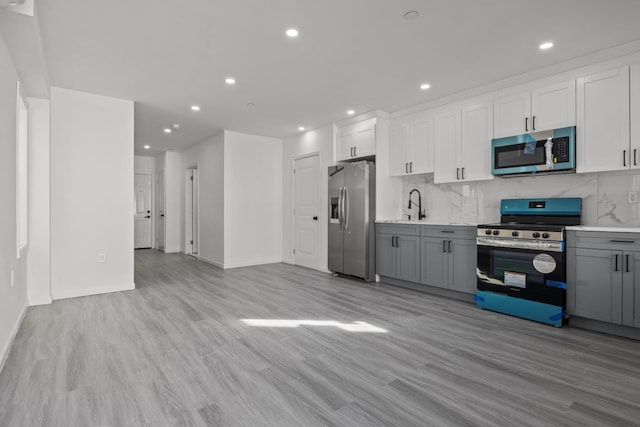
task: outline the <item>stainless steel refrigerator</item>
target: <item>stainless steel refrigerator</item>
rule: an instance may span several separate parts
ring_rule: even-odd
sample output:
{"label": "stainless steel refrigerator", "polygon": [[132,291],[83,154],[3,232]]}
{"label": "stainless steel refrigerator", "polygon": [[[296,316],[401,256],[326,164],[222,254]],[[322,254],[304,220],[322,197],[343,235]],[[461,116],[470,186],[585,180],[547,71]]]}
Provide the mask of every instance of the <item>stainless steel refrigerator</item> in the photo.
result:
{"label": "stainless steel refrigerator", "polygon": [[329,167],[328,174],[328,199],[329,203],[328,246],[328,269],[332,272],[358,277],[368,281],[375,281],[375,164],[369,161],[351,162]]}

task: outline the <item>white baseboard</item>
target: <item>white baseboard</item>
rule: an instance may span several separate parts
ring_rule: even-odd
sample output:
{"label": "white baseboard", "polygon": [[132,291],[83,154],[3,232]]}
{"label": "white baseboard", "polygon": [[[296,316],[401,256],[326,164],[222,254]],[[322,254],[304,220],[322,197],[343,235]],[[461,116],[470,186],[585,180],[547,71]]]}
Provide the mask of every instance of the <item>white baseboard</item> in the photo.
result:
{"label": "white baseboard", "polygon": [[79,297],[103,294],[115,292],[126,291],[135,289],[135,283],[123,285],[117,286],[109,286],[81,289],[68,290],[53,292],[52,298],[55,300]]}
{"label": "white baseboard", "polygon": [[51,304],[53,300],[52,299],[50,295],[43,295],[45,296],[30,297],[28,298],[28,302],[29,306],[33,306],[46,305]]}
{"label": "white baseboard", "polygon": [[0,373],[2,370],[9,354],[11,348],[16,337],[20,327],[22,323],[27,310],[28,306],[25,305],[18,319],[11,332],[10,338],[3,348],[0,354]]}
{"label": "white baseboard", "polygon": [[199,256],[198,258],[199,260],[215,266],[219,268],[224,268],[224,266],[222,263]]}
{"label": "white baseboard", "polygon": [[251,261],[246,261],[231,263],[225,263],[223,268],[227,269],[254,266],[267,264],[280,263],[283,261],[281,257],[276,259],[263,260]]}

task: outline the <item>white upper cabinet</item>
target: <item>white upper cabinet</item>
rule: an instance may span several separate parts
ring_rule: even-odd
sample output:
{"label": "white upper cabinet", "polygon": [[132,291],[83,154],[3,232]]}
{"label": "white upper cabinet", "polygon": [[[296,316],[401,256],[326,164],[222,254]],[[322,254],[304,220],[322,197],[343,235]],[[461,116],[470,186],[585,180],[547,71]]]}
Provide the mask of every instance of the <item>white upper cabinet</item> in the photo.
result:
{"label": "white upper cabinet", "polygon": [[422,114],[408,118],[398,119],[391,124],[390,130],[389,171],[390,176],[399,176],[428,173],[433,172],[433,116],[426,114]]}
{"label": "white upper cabinet", "polygon": [[503,96],[499,97],[494,100],[494,132],[496,138],[517,135],[525,133],[525,128],[529,128],[528,120],[531,115],[531,93],[528,91],[512,95]]}
{"label": "white upper cabinet", "polygon": [[631,157],[630,161],[631,167],[640,167],[640,64],[633,64],[630,68],[630,121],[631,125],[630,130],[630,143]]}
{"label": "white upper cabinet", "polygon": [[537,131],[552,130],[576,125],[576,83],[574,79],[570,81],[552,85],[548,85],[532,89],[531,94],[531,131]]}
{"label": "white upper cabinet", "polygon": [[538,86],[519,92],[497,97],[494,101],[494,137],[498,138],[571,126],[576,125],[576,83],[574,79],[566,82],[548,85]]}
{"label": "white upper cabinet", "polygon": [[461,149],[461,110],[457,108],[452,110],[436,114],[434,118],[435,137],[434,142],[434,152],[435,156],[434,171],[434,182],[438,183],[455,182],[461,179],[460,153]]}
{"label": "white upper cabinet", "polygon": [[491,100],[482,100],[477,102],[471,101],[459,107],[436,115],[434,120],[435,134],[435,149],[434,182],[439,183],[487,180],[493,178],[491,171],[491,140],[493,136],[493,104]]}
{"label": "white upper cabinet", "polygon": [[640,158],[634,160],[633,155],[637,153],[637,147],[632,148],[630,142],[630,68],[626,66],[579,78],[577,82],[577,110],[576,161],[577,172],[590,172],[620,170],[636,167]]}
{"label": "white upper cabinet", "polygon": [[376,118],[337,128],[336,160],[341,161],[366,157],[375,155],[376,127]]}
{"label": "white upper cabinet", "polygon": [[462,179],[475,181],[493,179],[491,171],[491,141],[493,137],[493,105],[491,101],[482,101],[484,102],[470,103],[462,106],[462,136],[461,165],[463,174]]}

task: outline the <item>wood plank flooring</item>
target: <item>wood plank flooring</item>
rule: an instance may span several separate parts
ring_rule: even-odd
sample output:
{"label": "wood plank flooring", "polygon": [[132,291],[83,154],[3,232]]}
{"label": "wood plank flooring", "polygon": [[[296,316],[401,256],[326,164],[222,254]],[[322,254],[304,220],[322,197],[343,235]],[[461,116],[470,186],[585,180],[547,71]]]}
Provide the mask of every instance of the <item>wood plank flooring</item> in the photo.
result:
{"label": "wood plank flooring", "polygon": [[[482,310],[468,304],[381,284],[367,284],[281,263],[224,271],[184,255],[166,255],[150,250],[136,251],[136,291],[56,301],[52,305],[29,308],[0,379],[0,426],[516,426],[615,426],[640,425],[640,342],[572,328],[557,328]],[[294,328],[249,326],[241,319],[266,319],[365,322],[388,332],[353,332],[333,326],[305,325]]]}

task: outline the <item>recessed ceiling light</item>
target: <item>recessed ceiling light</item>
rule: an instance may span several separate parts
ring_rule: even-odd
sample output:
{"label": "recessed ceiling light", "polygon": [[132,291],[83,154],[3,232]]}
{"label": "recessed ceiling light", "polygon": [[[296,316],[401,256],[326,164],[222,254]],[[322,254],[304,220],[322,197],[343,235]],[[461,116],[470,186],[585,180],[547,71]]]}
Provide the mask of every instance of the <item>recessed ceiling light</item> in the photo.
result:
{"label": "recessed ceiling light", "polygon": [[181,126],[180,124],[172,124],[171,127],[174,130],[179,130]]}
{"label": "recessed ceiling light", "polygon": [[417,11],[407,11],[403,16],[405,20],[414,20],[418,18],[419,16],[419,12]]}
{"label": "recessed ceiling light", "polygon": [[165,133],[170,134],[172,131],[173,130],[169,128],[165,128],[164,131]]}
{"label": "recessed ceiling light", "polygon": [[149,149],[152,148],[148,145],[144,145],[144,149]]}
{"label": "recessed ceiling light", "polygon": [[347,111],[348,116],[349,115],[353,115],[355,112],[355,111],[351,109]]}
{"label": "recessed ceiling light", "polygon": [[545,42],[540,45],[539,48],[542,50],[547,50],[553,47],[553,42],[548,41],[550,42]]}
{"label": "recessed ceiling light", "polygon": [[225,81],[228,85],[232,85],[236,83],[235,79],[233,78],[226,78]]}
{"label": "recessed ceiling light", "polygon": [[300,131],[304,131],[305,129],[305,127],[301,126],[297,129]]}
{"label": "recessed ceiling light", "polygon": [[422,84],[420,86],[421,91],[422,90],[426,90],[430,88],[430,84],[426,83]]}
{"label": "recessed ceiling light", "polygon": [[294,28],[291,28],[286,30],[286,35],[291,38],[294,38],[298,36],[299,34],[298,30]]}
{"label": "recessed ceiling light", "polygon": [[191,108],[192,111],[200,111],[200,106],[196,105],[192,105]]}

